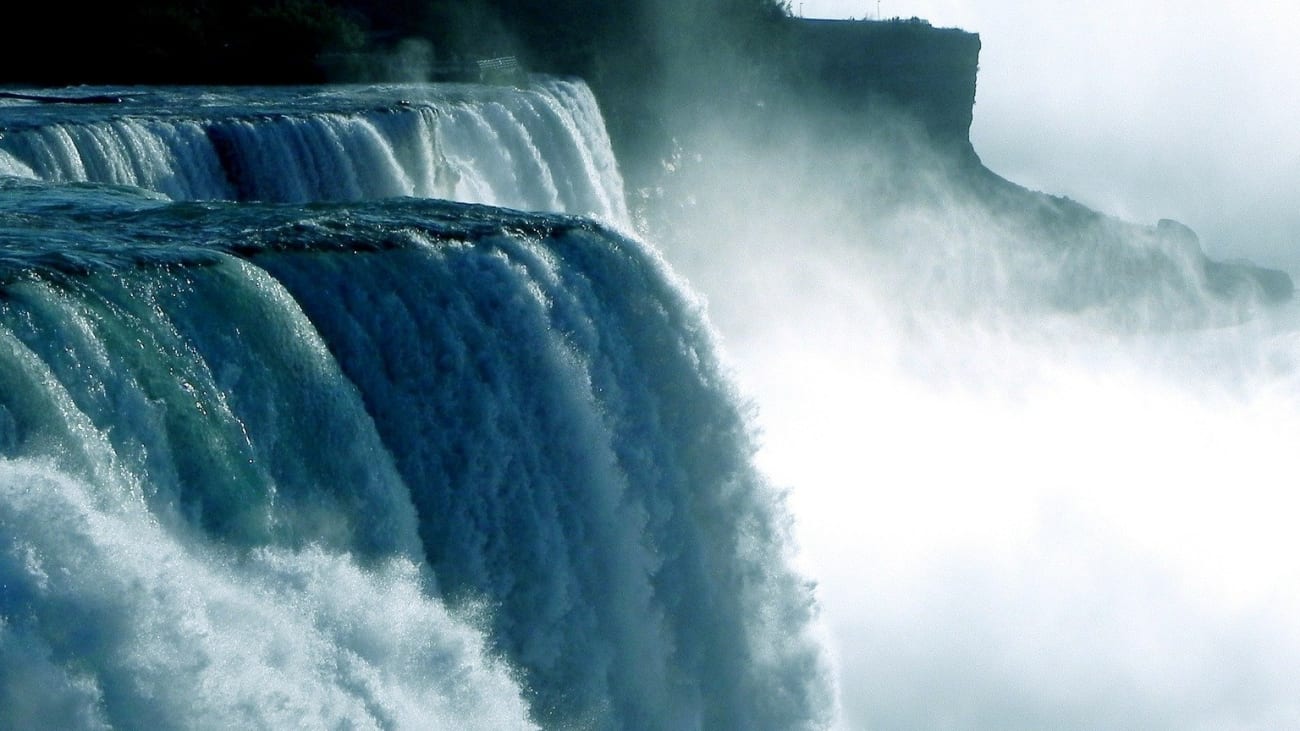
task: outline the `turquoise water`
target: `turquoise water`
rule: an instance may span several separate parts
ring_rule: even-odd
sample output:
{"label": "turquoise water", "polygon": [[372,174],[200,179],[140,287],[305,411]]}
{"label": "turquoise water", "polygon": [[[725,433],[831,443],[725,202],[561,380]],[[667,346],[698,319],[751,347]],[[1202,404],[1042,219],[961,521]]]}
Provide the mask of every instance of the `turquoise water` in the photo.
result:
{"label": "turquoise water", "polygon": [[[177,91],[120,90],[130,100],[100,108],[5,103],[0,115],[6,176],[0,191],[0,726],[86,728],[794,728],[826,720],[831,708],[820,650],[810,638],[811,589],[788,568],[783,508],[752,464],[753,438],[695,299],[678,287],[656,251],[623,234],[622,185],[585,86],[549,81],[530,91],[463,88]],[[552,211],[543,213],[442,200],[461,190],[465,200]]]}

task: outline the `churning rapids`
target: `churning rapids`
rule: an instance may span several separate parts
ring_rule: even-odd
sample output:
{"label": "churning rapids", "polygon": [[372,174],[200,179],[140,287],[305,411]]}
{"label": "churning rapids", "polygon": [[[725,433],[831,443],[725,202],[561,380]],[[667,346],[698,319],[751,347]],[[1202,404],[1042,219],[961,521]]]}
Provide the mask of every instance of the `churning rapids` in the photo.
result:
{"label": "churning rapids", "polygon": [[[459,86],[220,92],[131,90],[122,105],[72,107],[0,102],[0,560],[0,728],[791,728],[819,722],[830,706],[810,628],[810,588],[787,568],[782,508],[751,464],[752,438],[698,308],[650,247],[616,232],[627,223],[621,183],[595,101],[582,83],[544,79],[525,90]],[[446,198],[544,213],[421,199]]]}

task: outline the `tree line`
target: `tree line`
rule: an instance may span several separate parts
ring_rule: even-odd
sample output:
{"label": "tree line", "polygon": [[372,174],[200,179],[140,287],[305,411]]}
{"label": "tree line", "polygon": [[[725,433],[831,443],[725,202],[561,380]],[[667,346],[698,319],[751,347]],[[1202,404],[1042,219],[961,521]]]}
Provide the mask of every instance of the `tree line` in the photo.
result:
{"label": "tree line", "polygon": [[0,82],[9,84],[131,84],[132,83],[246,84],[316,83],[349,79],[333,78],[337,67],[321,61],[342,54],[381,52],[411,38],[431,44],[435,58],[443,62],[502,54],[516,54],[530,69],[601,80],[652,74],[662,67],[675,44],[692,46],[751,30],[765,19],[788,14],[788,5],[777,0],[625,0],[616,4],[599,0],[136,0],[124,3],[96,3],[75,8],[56,3],[33,4],[16,17],[0,47]]}

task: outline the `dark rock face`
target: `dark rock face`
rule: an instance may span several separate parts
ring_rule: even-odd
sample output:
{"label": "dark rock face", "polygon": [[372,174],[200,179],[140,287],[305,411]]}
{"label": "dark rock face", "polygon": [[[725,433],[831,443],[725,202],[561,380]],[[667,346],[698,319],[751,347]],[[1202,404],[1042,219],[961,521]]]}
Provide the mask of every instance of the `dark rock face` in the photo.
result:
{"label": "dark rock face", "polygon": [[783,73],[789,90],[849,136],[868,135],[892,118],[917,124],[929,145],[949,167],[950,179],[982,201],[990,212],[1014,223],[1051,248],[1108,250],[1119,256],[1132,256],[1136,244],[1150,261],[1143,265],[1155,272],[1178,260],[1199,261],[1207,290],[1223,298],[1257,297],[1268,303],[1290,300],[1295,289],[1289,274],[1238,261],[1218,262],[1205,257],[1196,233],[1182,223],[1164,218],[1153,227],[1125,224],[1072,201],[1034,192],[1005,180],[982,165],[970,142],[981,43],[978,35],[960,29],[934,28],[922,20],[864,21],[790,19],[784,28]]}
{"label": "dark rock face", "polygon": [[936,146],[947,151],[970,152],[969,133],[973,117],[980,44],[979,35],[958,29],[939,29],[919,20],[855,21],[790,19],[787,29],[791,82],[821,107],[861,118],[887,107],[917,120]]}

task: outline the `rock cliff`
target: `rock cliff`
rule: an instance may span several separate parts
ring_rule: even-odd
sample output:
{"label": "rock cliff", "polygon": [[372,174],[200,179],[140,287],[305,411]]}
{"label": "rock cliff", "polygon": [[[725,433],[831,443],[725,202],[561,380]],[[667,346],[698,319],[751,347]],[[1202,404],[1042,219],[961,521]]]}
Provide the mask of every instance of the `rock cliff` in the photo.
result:
{"label": "rock cliff", "polygon": [[884,107],[904,113],[919,122],[935,144],[947,150],[968,152],[981,41],[977,34],[958,29],[936,28],[921,20],[867,21],[815,20],[791,18],[785,31],[788,77],[794,88],[821,108],[863,118]]}

